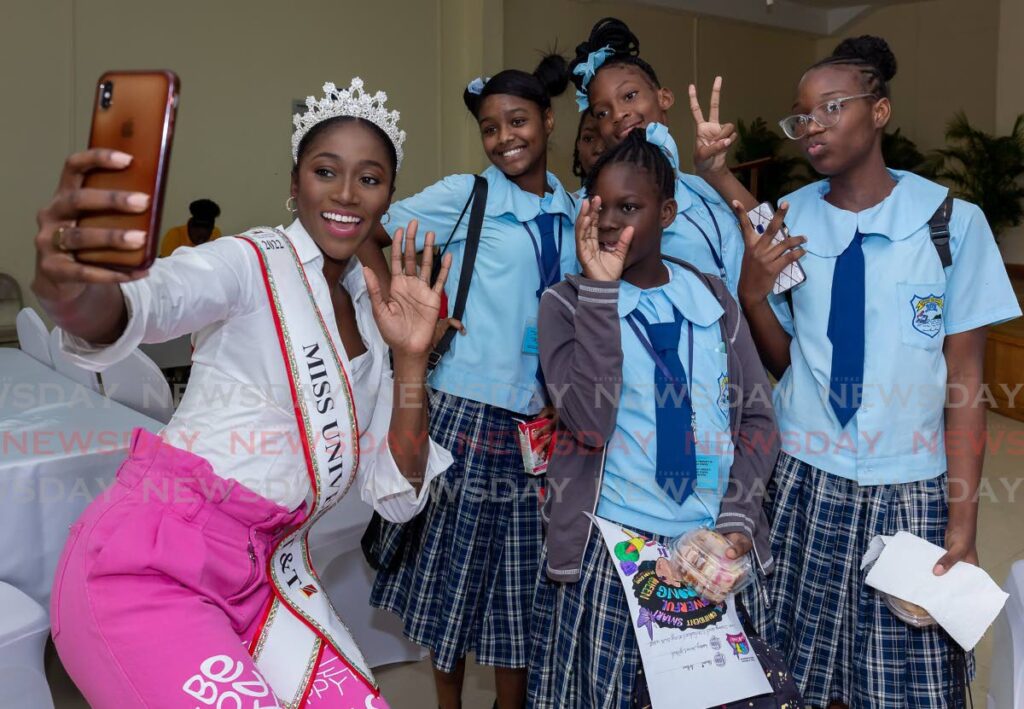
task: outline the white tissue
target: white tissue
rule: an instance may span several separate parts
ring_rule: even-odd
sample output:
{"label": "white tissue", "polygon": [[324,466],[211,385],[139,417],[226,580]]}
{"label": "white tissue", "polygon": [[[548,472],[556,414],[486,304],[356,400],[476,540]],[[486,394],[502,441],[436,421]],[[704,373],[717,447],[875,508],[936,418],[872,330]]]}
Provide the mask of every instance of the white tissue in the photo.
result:
{"label": "white tissue", "polygon": [[862,569],[873,560],[877,560],[867,576],[866,583],[873,588],[922,607],[966,650],[972,650],[1002,609],[1008,596],[983,569],[965,562],[958,562],[942,576],[934,576],[933,570],[937,562],[945,553],[944,549],[907,532],[900,532],[893,536],[876,536],[871,542],[862,562]]}

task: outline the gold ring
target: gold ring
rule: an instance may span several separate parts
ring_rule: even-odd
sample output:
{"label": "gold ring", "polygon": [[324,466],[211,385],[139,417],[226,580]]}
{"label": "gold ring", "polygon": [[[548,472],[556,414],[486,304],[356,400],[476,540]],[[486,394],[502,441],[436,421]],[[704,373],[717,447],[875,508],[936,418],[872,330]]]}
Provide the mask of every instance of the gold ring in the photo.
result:
{"label": "gold ring", "polygon": [[55,249],[61,252],[67,252],[68,250],[63,241],[64,233],[67,227],[61,226],[56,229],[53,235],[53,245]]}

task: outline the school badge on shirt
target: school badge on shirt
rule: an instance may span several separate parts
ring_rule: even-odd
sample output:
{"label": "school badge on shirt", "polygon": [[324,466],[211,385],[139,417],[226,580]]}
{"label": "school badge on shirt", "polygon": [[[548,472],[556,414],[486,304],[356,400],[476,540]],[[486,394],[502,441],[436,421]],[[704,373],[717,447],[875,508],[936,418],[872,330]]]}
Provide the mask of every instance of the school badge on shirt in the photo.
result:
{"label": "school badge on shirt", "polygon": [[916,330],[933,339],[941,330],[944,305],[944,295],[933,295],[921,296],[915,295],[911,300],[913,311],[912,325]]}
{"label": "school badge on shirt", "polygon": [[727,372],[722,372],[718,379],[719,390],[718,405],[725,414],[728,415],[730,403],[729,388],[729,378]]}

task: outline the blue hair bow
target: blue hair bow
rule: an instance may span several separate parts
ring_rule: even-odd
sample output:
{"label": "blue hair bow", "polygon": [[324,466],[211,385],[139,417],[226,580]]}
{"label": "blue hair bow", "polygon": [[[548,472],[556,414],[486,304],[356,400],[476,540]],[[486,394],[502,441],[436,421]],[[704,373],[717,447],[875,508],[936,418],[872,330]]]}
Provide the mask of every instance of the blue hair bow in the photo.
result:
{"label": "blue hair bow", "polygon": [[482,78],[484,77],[478,77],[469,82],[467,89],[468,92],[475,95],[480,95],[482,92],[486,83],[490,80],[490,77]]}
{"label": "blue hair bow", "polygon": [[578,75],[582,77],[581,85],[582,89],[576,89],[576,101],[579,108],[579,113],[585,111],[589,106],[589,100],[588,95],[585,91],[598,70],[615,51],[607,44],[605,47],[594,51],[589,54],[586,61],[576,66],[573,70],[573,74]]}
{"label": "blue hair bow", "polygon": [[674,170],[679,171],[679,167],[680,163],[678,149],[674,140],[671,136],[668,129],[664,124],[653,122],[647,126],[645,135],[647,142],[660,148],[665,155]]}

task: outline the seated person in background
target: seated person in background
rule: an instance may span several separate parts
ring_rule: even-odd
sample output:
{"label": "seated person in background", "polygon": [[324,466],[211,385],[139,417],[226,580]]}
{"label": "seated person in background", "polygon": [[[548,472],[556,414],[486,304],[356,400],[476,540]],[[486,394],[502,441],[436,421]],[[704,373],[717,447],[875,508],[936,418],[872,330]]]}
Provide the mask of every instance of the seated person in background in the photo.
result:
{"label": "seated person in background", "polygon": [[176,249],[181,246],[196,246],[213,240],[221,236],[221,232],[215,225],[215,220],[220,214],[220,207],[213,201],[205,198],[192,201],[189,206],[191,217],[186,224],[169,229],[163,236],[160,247],[159,256],[164,257],[168,256]]}

